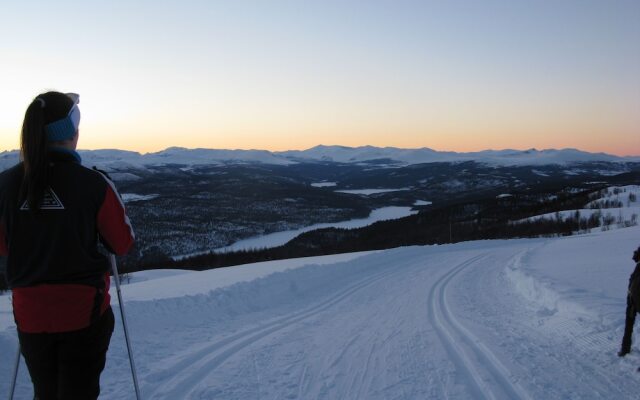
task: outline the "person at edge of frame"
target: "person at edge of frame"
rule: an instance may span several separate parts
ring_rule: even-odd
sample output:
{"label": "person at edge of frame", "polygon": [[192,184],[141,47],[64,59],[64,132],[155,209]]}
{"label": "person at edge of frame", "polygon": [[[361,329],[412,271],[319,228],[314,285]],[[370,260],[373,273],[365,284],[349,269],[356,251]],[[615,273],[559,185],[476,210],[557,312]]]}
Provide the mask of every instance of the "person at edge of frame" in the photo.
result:
{"label": "person at edge of frame", "polygon": [[632,335],[635,321],[636,313],[640,311],[636,308],[632,294],[632,287],[635,279],[640,278],[640,246],[634,252],[632,258],[636,265],[634,270],[630,276],[629,280],[627,296],[627,304],[626,311],[625,328],[620,351],[618,352],[618,356],[623,357],[631,351]]}
{"label": "person at edge of frame", "polygon": [[106,363],[106,354],[114,327],[114,316],[110,306],[110,262],[99,250],[99,241],[109,250],[119,255],[126,254],[133,244],[135,237],[123,203],[113,184],[105,174],[82,166],[80,157],[76,150],[79,134],[80,111],[78,107],[79,96],[71,93],[47,92],[37,96],[27,108],[22,128],[21,143],[21,162],[0,174],[0,254],[7,256],[6,281],[12,292],[14,317],[21,349],[34,387],[35,399],[97,399],[100,392],[100,375]]}

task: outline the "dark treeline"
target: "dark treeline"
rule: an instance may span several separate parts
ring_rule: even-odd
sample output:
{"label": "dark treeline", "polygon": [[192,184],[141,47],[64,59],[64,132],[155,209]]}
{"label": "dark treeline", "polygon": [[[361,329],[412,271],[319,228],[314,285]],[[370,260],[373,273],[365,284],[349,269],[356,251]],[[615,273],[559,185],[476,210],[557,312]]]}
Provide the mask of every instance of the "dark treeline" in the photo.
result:
{"label": "dark treeline", "polygon": [[601,188],[595,187],[587,190],[561,192],[552,196],[545,194],[524,194],[464,202],[421,212],[415,215],[396,220],[384,221],[359,229],[345,229],[329,228],[304,233],[281,247],[222,253],[210,253],[179,260],[167,259],[130,270],[162,267],[167,268],[202,270],[254,262],[361,251],[387,249],[402,246],[452,243],[473,240],[519,238],[566,235],[600,226],[600,217],[585,218],[576,213],[564,218],[527,219],[531,216],[583,208]]}

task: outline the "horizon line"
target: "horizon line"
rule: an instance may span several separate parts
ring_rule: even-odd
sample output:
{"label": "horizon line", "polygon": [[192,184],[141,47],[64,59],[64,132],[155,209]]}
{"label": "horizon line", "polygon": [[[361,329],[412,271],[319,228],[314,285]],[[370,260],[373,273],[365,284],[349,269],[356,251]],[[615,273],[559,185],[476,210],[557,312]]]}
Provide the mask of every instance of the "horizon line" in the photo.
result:
{"label": "horizon line", "polygon": [[[274,154],[298,151],[302,152],[321,147],[332,148],[359,149],[365,148],[382,149],[407,150],[426,150],[441,153],[470,154],[488,152],[503,152],[507,151],[522,152],[533,151],[537,152],[554,151],[576,151],[591,154],[599,154],[624,158],[629,158],[640,157],[640,154],[633,154],[623,155],[601,151],[593,151],[583,150],[577,147],[545,148],[539,149],[532,147],[523,149],[513,148],[503,148],[499,149],[493,148],[488,148],[481,150],[464,151],[444,150],[438,150],[427,146],[417,147],[407,147],[385,146],[366,145],[352,146],[335,144],[331,145],[319,144],[308,148],[300,149],[272,150],[256,148],[231,148],[197,147],[170,146],[160,150],[143,152],[136,150],[116,148],[78,148],[77,151],[87,152],[98,151],[119,151],[137,153],[143,156],[145,155],[161,153],[171,149],[177,149],[190,151],[195,150],[243,151],[262,151]],[[20,152],[20,149],[12,149],[10,150],[2,150],[0,153]]]}

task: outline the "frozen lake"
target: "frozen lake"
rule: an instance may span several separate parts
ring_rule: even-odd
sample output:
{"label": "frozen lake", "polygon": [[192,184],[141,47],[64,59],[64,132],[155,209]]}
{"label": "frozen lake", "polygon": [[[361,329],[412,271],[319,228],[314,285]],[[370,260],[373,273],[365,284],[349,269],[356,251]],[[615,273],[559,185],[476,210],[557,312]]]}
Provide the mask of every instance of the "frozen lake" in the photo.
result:
{"label": "frozen lake", "polygon": [[312,225],[295,230],[276,232],[271,234],[254,237],[239,241],[229,246],[216,249],[215,252],[245,250],[276,247],[284,244],[301,234],[313,230],[327,228],[341,228],[352,229],[367,226],[379,221],[402,218],[417,213],[417,211],[412,211],[410,207],[403,207],[391,206],[373,210],[367,218],[357,219],[333,223],[322,223]]}

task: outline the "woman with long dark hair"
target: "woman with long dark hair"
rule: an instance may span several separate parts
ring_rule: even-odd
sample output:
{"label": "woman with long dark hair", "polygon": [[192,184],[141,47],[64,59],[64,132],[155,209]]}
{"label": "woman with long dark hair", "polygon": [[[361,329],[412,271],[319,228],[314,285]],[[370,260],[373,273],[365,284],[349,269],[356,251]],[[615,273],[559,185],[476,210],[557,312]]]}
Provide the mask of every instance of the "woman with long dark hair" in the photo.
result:
{"label": "woman with long dark hair", "polygon": [[81,159],[76,151],[80,115],[78,95],[55,92],[39,94],[28,106],[23,123],[21,141],[21,163],[0,174],[0,254],[7,256],[6,279],[12,292],[13,308],[21,349],[33,383],[36,399],[96,399],[100,393],[99,378],[105,364],[107,351],[114,325],[114,317],[110,306],[108,258],[99,250],[99,243],[118,255],[126,253],[133,244],[134,236],[122,202],[113,184],[103,173],[81,166]]}

